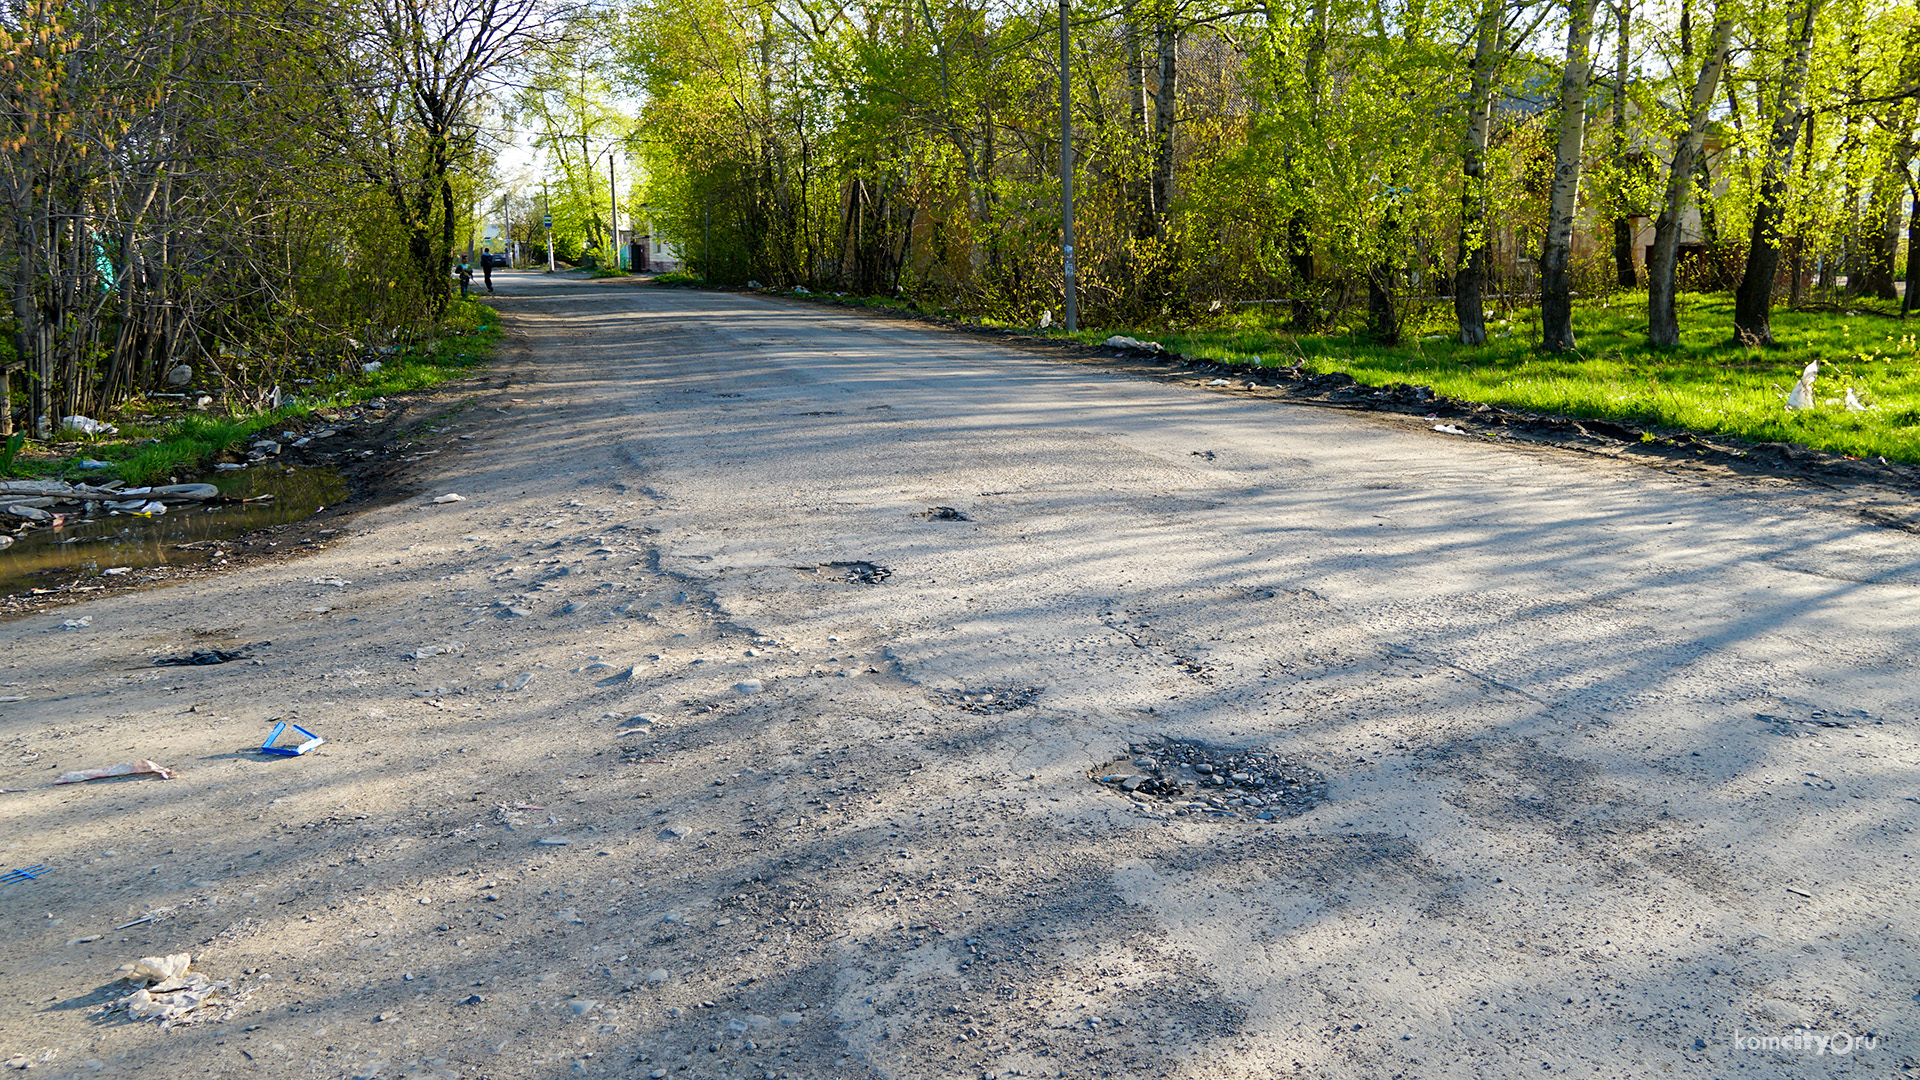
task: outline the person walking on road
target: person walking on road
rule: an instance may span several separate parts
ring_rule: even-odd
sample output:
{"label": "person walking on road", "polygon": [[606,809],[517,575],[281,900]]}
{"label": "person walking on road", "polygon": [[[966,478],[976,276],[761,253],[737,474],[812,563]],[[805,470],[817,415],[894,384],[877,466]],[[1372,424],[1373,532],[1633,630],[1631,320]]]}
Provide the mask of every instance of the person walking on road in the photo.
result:
{"label": "person walking on road", "polygon": [[460,258],[455,271],[460,283],[460,296],[464,299],[469,297],[469,287],[473,274],[468,257],[463,254]]}
{"label": "person walking on road", "polygon": [[488,295],[494,295],[494,288],[492,280],[492,271],[494,267],[496,256],[489,251],[483,251],[481,258],[481,266],[485,285]]}

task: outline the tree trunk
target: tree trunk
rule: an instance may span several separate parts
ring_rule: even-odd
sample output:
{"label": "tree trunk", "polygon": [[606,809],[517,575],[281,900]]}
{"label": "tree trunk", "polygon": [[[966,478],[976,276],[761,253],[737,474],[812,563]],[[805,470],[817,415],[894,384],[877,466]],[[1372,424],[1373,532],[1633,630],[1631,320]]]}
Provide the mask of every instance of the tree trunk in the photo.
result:
{"label": "tree trunk", "polygon": [[1698,73],[1690,102],[1687,131],[1677,142],[1670,166],[1661,213],[1656,220],[1654,242],[1647,263],[1649,298],[1649,344],[1658,347],[1678,345],[1679,335],[1674,293],[1675,265],[1681,218],[1687,194],[1692,187],[1696,162],[1703,144],[1709,109],[1715,98],[1727,56],[1734,20],[1717,15],[1712,31],[1709,49]]}
{"label": "tree trunk", "polygon": [[1904,165],[1897,153],[1889,159],[1886,169],[1874,182],[1867,210],[1867,228],[1858,243],[1857,273],[1850,274],[1848,291],[1850,295],[1898,301],[1899,295],[1895,287],[1895,265],[1900,236],[1900,213],[1906,186]]}
{"label": "tree trunk", "polygon": [[[1630,71],[1630,41],[1632,0],[1618,0],[1618,29],[1614,84],[1612,99],[1613,142],[1612,153],[1615,166],[1624,174],[1626,168],[1627,124],[1627,87]],[[1633,228],[1625,206],[1616,206],[1612,224],[1614,257],[1617,283],[1624,288],[1636,288],[1638,280],[1633,254]]]}
{"label": "tree trunk", "polygon": [[1920,306],[1920,297],[1915,296],[1920,290],[1920,182],[1910,181],[1910,190],[1915,194],[1909,213],[1907,236],[1908,248],[1904,292],[1901,308],[1901,318],[1906,318]]}
{"label": "tree trunk", "polygon": [[[1290,304],[1290,326],[1296,333],[1317,329],[1319,324],[1318,306],[1314,297],[1315,267],[1313,235],[1304,205],[1307,182],[1288,156],[1288,178],[1294,188],[1295,205],[1288,222],[1288,256],[1294,279]],[[1328,0],[1314,0],[1309,13],[1312,27],[1304,64],[1305,119],[1317,133],[1325,80]]]}
{"label": "tree trunk", "polygon": [[1383,345],[1399,344],[1400,330],[1393,304],[1391,289],[1393,266],[1388,263],[1378,263],[1371,268],[1368,275],[1368,327],[1369,335],[1375,343]]}
{"label": "tree trunk", "polygon": [[[1796,308],[1806,303],[1806,287],[1808,280],[1807,258],[1808,244],[1806,234],[1802,231],[1791,240],[1789,305]],[[1813,158],[1813,143],[1815,135],[1815,117],[1809,116],[1805,128],[1805,143],[1801,164],[1802,183],[1807,183]]]}
{"label": "tree trunk", "polygon": [[1555,153],[1555,176],[1551,191],[1548,223],[1540,260],[1542,347],[1550,351],[1564,351],[1576,347],[1571,318],[1572,298],[1570,268],[1573,226],[1578,202],[1586,117],[1586,88],[1590,65],[1589,48],[1596,0],[1570,0],[1565,63],[1559,91],[1560,115]]}
{"label": "tree trunk", "polygon": [[1743,275],[1735,296],[1735,339],[1751,345],[1772,346],[1775,342],[1770,325],[1772,294],[1779,261],[1780,222],[1783,217],[1786,181],[1801,124],[1807,115],[1802,100],[1807,78],[1816,17],[1824,0],[1807,0],[1794,52],[1782,77],[1777,102],[1779,113],[1773,124],[1767,158],[1761,174]]}
{"label": "tree trunk", "polygon": [[1485,0],[1477,20],[1475,51],[1472,65],[1468,104],[1469,111],[1463,158],[1459,260],[1454,283],[1454,301],[1461,343],[1472,346],[1483,345],[1487,339],[1484,310],[1483,291],[1487,262],[1485,156],[1489,141],[1493,87],[1503,11],[1501,0]]}
{"label": "tree trunk", "polygon": [[[1128,114],[1128,131],[1138,147],[1148,146],[1147,117],[1148,91],[1142,39],[1133,6],[1128,6],[1124,28],[1124,47],[1126,51],[1126,83]],[[1152,235],[1154,218],[1151,177],[1137,177],[1126,181],[1124,185],[1131,211],[1135,239],[1146,239]]]}
{"label": "tree trunk", "polygon": [[1154,235],[1159,235],[1163,229],[1171,193],[1174,164],[1174,132],[1177,85],[1177,56],[1179,33],[1174,23],[1168,18],[1158,23],[1155,34],[1159,81],[1154,93],[1154,149],[1151,185]]}

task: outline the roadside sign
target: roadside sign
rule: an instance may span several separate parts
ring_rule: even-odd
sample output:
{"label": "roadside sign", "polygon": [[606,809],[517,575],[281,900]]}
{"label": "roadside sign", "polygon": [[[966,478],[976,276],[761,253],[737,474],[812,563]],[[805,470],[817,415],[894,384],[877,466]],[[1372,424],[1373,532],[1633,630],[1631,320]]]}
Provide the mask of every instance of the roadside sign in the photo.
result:
{"label": "roadside sign", "polygon": [[552,224],[552,220],[551,215],[543,215],[543,227],[551,228]]}

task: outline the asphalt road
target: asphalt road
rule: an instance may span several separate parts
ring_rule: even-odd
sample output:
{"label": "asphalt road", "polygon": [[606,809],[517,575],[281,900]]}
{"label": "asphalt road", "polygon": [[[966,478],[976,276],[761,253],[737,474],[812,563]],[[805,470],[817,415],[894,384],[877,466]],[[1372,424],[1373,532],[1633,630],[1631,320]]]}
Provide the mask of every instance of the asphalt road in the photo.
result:
{"label": "asphalt road", "polygon": [[[224,1024],[174,1030],[84,1023],[75,1004],[0,1020],[0,1047],[84,1076],[182,1061],[235,1075],[857,1077],[1881,1076],[1920,1066],[1915,905],[1920,539],[1823,506],[1818,487],[1693,480],[1594,457],[1482,443],[1387,419],[1295,407],[1126,375],[957,334],[789,300],[497,273],[509,339],[497,379],[433,428],[445,452],[422,460],[419,496],[361,516],[347,541],[234,586],[197,582],[20,621],[3,654],[34,700],[0,707],[0,732],[40,770],[93,764],[60,712],[104,710],[99,673],[161,646],[153,627],[215,623],[230,637],[272,636],[272,664],[121,683],[112,730],[168,731],[182,779],[10,794],[19,823],[5,861],[89,852],[72,888],[203,914],[74,947],[75,925],[33,926],[63,886],[0,892],[28,999],[103,1004],[114,952],[195,951],[207,971],[274,972]],[[276,710],[332,721],[338,742],[272,773],[227,751]],[[1179,780],[1178,796],[1128,795],[1112,776]],[[225,854],[180,872],[147,869],[196,845]],[[1221,787],[1175,765],[1183,757],[1253,778]],[[118,839],[98,823],[105,801],[144,828]],[[91,612],[84,640],[61,622]]]}

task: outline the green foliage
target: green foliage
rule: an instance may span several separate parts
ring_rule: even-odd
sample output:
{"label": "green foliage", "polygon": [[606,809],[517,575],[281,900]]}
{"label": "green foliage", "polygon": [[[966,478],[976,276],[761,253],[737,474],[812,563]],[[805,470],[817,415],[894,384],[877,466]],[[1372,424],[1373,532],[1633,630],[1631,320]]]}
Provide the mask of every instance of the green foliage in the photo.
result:
{"label": "green foliage", "polygon": [[16,432],[5,440],[4,445],[0,445],[0,477],[13,475],[14,463],[25,442],[26,437],[24,432]]}
{"label": "green foliage", "polygon": [[[1463,246],[1487,251],[1487,300],[1507,312],[1533,294],[1554,174],[1554,97],[1564,8],[1493,0],[1393,6],[1344,0],[1279,0],[1260,5],[1140,3],[1076,12],[1068,82],[1075,133],[1078,294],[1083,319],[1153,325],[1233,300],[1289,301],[1289,318],[1315,325],[1352,326],[1375,293],[1411,324],[1450,307]],[[633,0],[606,35],[619,89],[645,103],[637,132],[655,228],[705,280],[905,296],[995,320],[1026,324],[1061,306],[1057,50],[1052,10],[880,0],[856,12],[788,0]],[[1885,248],[1900,186],[1896,151],[1920,137],[1912,96],[1899,93],[1920,75],[1920,14],[1897,0],[1831,0],[1818,21],[1811,137],[1799,141],[1783,240],[1802,271],[1823,259],[1825,292]],[[1591,97],[1574,278],[1589,296],[1615,289],[1612,221],[1657,213],[1672,136],[1708,31],[1700,10],[1683,56],[1673,7],[1635,6],[1621,116],[1600,84]],[[1780,110],[1779,73],[1791,57],[1793,5],[1729,4],[1740,28],[1682,242],[1708,245],[1727,264],[1682,282],[1737,280],[1748,251],[1743,241]],[[1490,124],[1479,180],[1465,178],[1478,27],[1508,27],[1489,55]],[[1611,80],[1617,21],[1604,17],[1594,44],[1597,80]]]}

